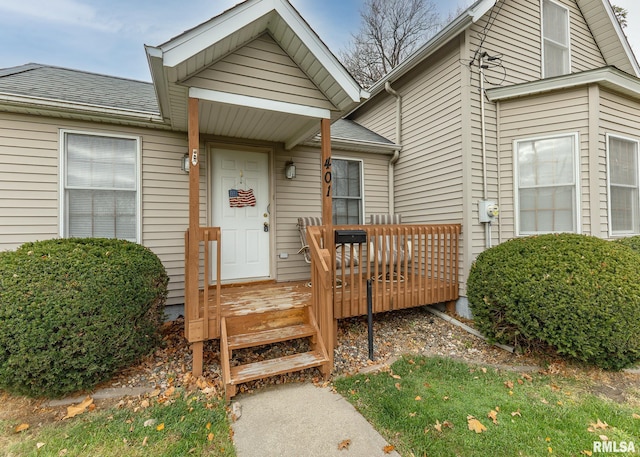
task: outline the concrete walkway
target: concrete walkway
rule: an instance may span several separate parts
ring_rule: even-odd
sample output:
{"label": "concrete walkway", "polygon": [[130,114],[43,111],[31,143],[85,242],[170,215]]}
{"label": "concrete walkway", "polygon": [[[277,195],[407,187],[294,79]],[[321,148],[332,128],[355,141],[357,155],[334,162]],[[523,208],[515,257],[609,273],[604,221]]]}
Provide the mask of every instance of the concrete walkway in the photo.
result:
{"label": "concrete walkway", "polygon": [[[385,453],[383,449],[388,443],[343,397],[327,388],[316,387],[308,383],[303,384],[289,384],[260,390],[252,394],[240,394],[233,401],[240,404],[241,412],[240,418],[233,424],[234,438],[238,457],[390,457],[399,457],[398,452]],[[339,444],[350,439],[348,448],[338,450]]]}

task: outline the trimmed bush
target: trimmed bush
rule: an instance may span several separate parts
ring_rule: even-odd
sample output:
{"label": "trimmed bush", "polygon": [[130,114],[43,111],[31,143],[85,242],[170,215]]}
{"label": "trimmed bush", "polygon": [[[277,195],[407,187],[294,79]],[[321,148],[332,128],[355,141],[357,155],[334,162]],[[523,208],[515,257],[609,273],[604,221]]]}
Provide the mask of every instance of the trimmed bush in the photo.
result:
{"label": "trimmed bush", "polygon": [[145,247],[127,241],[108,239],[58,239],[24,244],[15,251],[0,252],[0,387],[10,392],[32,396],[60,397],[78,390],[91,388],[154,349],[160,341],[159,329],[163,322],[168,280],[164,267],[156,255]]}
{"label": "trimmed bush", "polygon": [[622,238],[615,241],[626,246],[638,253],[640,253],[640,236],[631,236],[633,237]]}
{"label": "trimmed bush", "polygon": [[564,234],[552,234],[510,240],[480,254],[471,269],[467,286],[468,298],[477,328],[493,341],[523,347],[550,346],[559,353],[607,369],[617,370],[640,362],[640,255],[622,244],[582,235]]}

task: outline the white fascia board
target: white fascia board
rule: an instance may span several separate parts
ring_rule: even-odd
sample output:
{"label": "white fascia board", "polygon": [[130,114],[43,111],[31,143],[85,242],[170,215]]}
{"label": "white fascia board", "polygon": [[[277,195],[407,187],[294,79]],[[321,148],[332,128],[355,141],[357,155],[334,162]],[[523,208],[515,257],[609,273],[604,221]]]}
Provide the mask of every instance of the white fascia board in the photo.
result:
{"label": "white fascia board", "polygon": [[555,90],[567,89],[590,84],[606,84],[611,85],[628,93],[631,93],[640,98],[640,79],[619,70],[608,67],[576,74],[572,74],[563,76],[510,86],[486,90],[488,99],[493,102],[521,97],[534,95]]}
{"label": "white fascia board", "polygon": [[[366,151],[376,153],[389,154],[389,155],[396,151],[401,151],[402,147],[394,143],[386,143],[337,137],[332,136],[331,141],[332,147],[348,150]],[[321,139],[317,136],[312,140],[307,143],[316,146],[321,143]]]}
{"label": "white fascia board", "polygon": [[162,123],[163,119],[157,112],[140,111],[108,107],[97,105],[78,102],[63,101],[38,97],[26,96],[0,92],[0,101],[25,106],[31,106],[37,108],[49,108],[63,111],[88,113],[122,118],[126,118],[155,123]]}
{"label": "white fascia board", "polygon": [[330,110],[326,109],[272,100],[229,93],[206,89],[191,87],[189,90],[189,97],[196,98],[209,101],[237,106],[253,108],[319,119],[329,119],[331,115]]}
{"label": "white fascia board", "polygon": [[324,68],[326,68],[340,86],[355,103],[359,103],[362,99],[368,98],[368,93],[364,91],[316,34],[293,7],[287,1],[277,1],[277,5],[276,10],[292,30],[303,42]]}
{"label": "white fascia board", "polygon": [[625,35],[619,22],[616,17],[612,7],[608,0],[601,0],[604,8],[615,30],[620,42],[635,73],[635,76],[640,77],[640,67],[633,51],[630,46],[629,42]]}
{"label": "white fascia board", "polygon": [[275,9],[278,0],[267,0],[265,1],[248,1],[233,8],[160,46],[163,54],[164,65],[168,67],[174,67],[230,35],[239,29],[268,14]]}
{"label": "white fascia board", "polygon": [[169,93],[166,75],[165,76],[162,58],[162,51],[158,48],[145,45],[145,49],[153,84],[162,117],[170,118],[170,112]]}

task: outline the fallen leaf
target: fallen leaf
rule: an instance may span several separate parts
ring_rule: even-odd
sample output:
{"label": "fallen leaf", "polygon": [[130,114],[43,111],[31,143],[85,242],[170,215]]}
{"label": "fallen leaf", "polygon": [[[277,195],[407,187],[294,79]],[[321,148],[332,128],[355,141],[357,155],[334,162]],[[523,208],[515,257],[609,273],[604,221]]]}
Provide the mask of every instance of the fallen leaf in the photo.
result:
{"label": "fallen leaf", "polygon": [[609,440],[608,436],[604,435],[599,435],[600,440],[603,441],[609,441]]}
{"label": "fallen leaf", "polygon": [[351,440],[349,439],[345,439],[338,444],[338,450],[348,449],[351,443]]}
{"label": "fallen leaf", "polygon": [[549,403],[546,399],[542,398],[541,401],[543,404],[547,404]]}
{"label": "fallen leaf", "polygon": [[553,451],[552,447],[548,447],[548,451],[550,454],[554,452]]}
{"label": "fallen leaf", "polygon": [[596,423],[590,423],[590,427],[591,426],[595,429],[603,429],[603,430],[609,427],[609,425],[605,422],[603,422],[598,418]]}
{"label": "fallen leaf", "polygon": [[551,438],[550,437],[546,437],[545,440],[546,442],[550,442],[551,440]]}
{"label": "fallen leaf", "polygon": [[434,426],[434,427],[438,432],[442,432],[442,424],[437,420]]}
{"label": "fallen leaf", "polygon": [[65,449],[61,449],[58,454],[59,457],[63,457],[67,455],[68,453],[68,449],[64,448]]}
{"label": "fallen leaf", "polygon": [[148,438],[146,435],[143,440],[142,445],[143,447],[147,446]]}
{"label": "fallen leaf", "polygon": [[391,378],[398,379],[402,379],[400,375],[394,374],[390,375],[393,377]]}
{"label": "fallen leaf", "polygon": [[525,382],[521,379],[517,379],[517,381],[519,385],[523,385],[524,383]]}
{"label": "fallen leaf", "polygon": [[396,448],[392,445],[387,445],[383,447],[383,452],[386,454],[388,454],[394,451],[395,449]]}
{"label": "fallen leaf", "polygon": [[36,445],[37,449],[41,449],[44,445],[45,447],[45,443],[41,442],[40,442],[36,443]]}
{"label": "fallen leaf", "polygon": [[504,382],[505,387],[507,387],[509,389],[513,389],[514,385],[514,383],[510,380]]}
{"label": "fallen leaf", "polygon": [[413,413],[409,413],[410,418],[411,417],[414,417],[418,414],[415,412],[411,412]]}
{"label": "fallen leaf", "polygon": [[524,374],[523,372],[522,377],[525,379],[530,382],[532,382],[533,378],[529,375],[525,373]]}
{"label": "fallen leaf", "polygon": [[450,397],[448,396],[444,396],[443,399],[444,401],[448,401]]}
{"label": "fallen leaf", "polygon": [[80,404],[67,407],[67,415],[62,419],[67,419],[72,418],[87,411],[87,408],[93,403],[93,399],[90,397],[86,397]]}
{"label": "fallen leaf", "polygon": [[160,431],[164,430],[165,426],[165,425],[166,424],[162,423],[160,424],[156,427],[157,432],[158,431]]}
{"label": "fallen leaf", "polygon": [[156,397],[160,395],[161,391],[160,389],[156,389],[154,390],[147,395],[151,398],[152,398]]}
{"label": "fallen leaf", "polygon": [[498,424],[497,415],[498,414],[497,411],[493,410],[491,410],[487,415],[487,417],[491,419],[493,422],[493,423],[497,425]]}
{"label": "fallen leaf", "polygon": [[416,396],[415,399],[415,401],[421,401],[422,399],[420,396]]}
{"label": "fallen leaf", "polygon": [[428,382],[424,382],[426,383],[423,383],[423,386],[427,388],[431,388],[431,386]]}
{"label": "fallen leaf", "polygon": [[25,423],[23,423],[15,427],[14,431],[15,433],[19,433],[26,430],[30,428],[29,424]]}
{"label": "fallen leaf", "polygon": [[453,426],[453,423],[449,422],[451,421],[445,420],[442,424],[443,427],[451,428],[452,430]]}
{"label": "fallen leaf", "polygon": [[467,418],[468,422],[468,426],[469,430],[473,431],[478,434],[483,432],[487,430],[487,428],[478,420],[472,416],[468,416]]}
{"label": "fallen leaf", "polygon": [[554,384],[551,384],[550,386],[553,392],[554,391],[558,391],[562,389],[558,386]]}
{"label": "fallen leaf", "polygon": [[165,391],[163,395],[167,397],[169,397],[173,395],[175,391],[175,387],[171,386]]}
{"label": "fallen leaf", "polygon": [[148,408],[150,406],[150,402],[146,399],[145,399],[141,401],[140,406],[140,407],[144,408]]}
{"label": "fallen leaf", "polygon": [[209,422],[208,422],[205,427],[206,427],[207,430],[210,430],[211,429],[211,425],[213,425]]}
{"label": "fallen leaf", "polygon": [[157,421],[156,419],[147,419],[143,424],[144,427],[150,427],[155,425]]}
{"label": "fallen leaf", "polygon": [[400,383],[395,383],[395,388],[400,391],[401,389]]}
{"label": "fallen leaf", "polygon": [[591,456],[593,455],[593,452],[588,450],[583,450],[581,453],[582,455]]}
{"label": "fallen leaf", "polygon": [[214,438],[214,434],[213,433],[209,433],[207,436],[207,440],[210,442],[212,442]]}
{"label": "fallen leaf", "polygon": [[522,417],[520,410],[516,410],[518,411],[511,412],[512,417],[513,417],[517,416]]}
{"label": "fallen leaf", "polygon": [[482,366],[481,371],[486,374],[487,372],[487,368],[483,367]]}
{"label": "fallen leaf", "polygon": [[639,415],[635,413],[633,413],[632,416],[634,419],[640,419],[640,415]]}

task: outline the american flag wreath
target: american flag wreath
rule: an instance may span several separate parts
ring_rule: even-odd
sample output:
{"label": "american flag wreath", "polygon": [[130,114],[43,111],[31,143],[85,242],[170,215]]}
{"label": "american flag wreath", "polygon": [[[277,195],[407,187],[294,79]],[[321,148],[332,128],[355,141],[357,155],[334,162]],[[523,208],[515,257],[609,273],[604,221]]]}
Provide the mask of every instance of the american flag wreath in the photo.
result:
{"label": "american flag wreath", "polygon": [[256,199],[252,189],[245,190],[239,189],[229,189],[229,201],[230,207],[237,207],[239,208],[249,206],[256,206]]}

